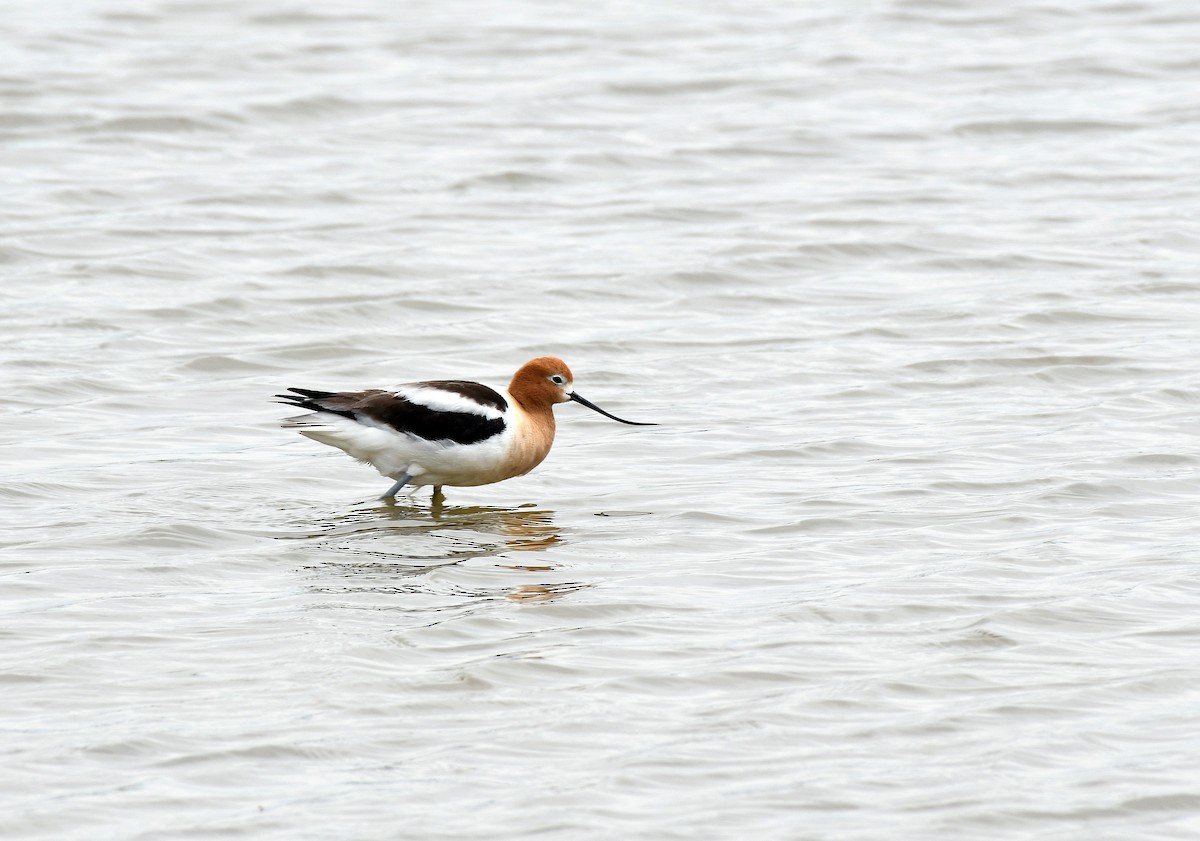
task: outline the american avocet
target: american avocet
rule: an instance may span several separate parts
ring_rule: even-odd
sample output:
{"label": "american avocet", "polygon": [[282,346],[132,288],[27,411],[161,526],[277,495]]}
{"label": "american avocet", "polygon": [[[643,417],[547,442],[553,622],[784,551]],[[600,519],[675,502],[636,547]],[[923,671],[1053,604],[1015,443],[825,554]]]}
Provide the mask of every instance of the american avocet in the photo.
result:
{"label": "american avocet", "polygon": [[282,427],[298,429],[302,435],[338,448],[396,481],[383,498],[391,498],[407,484],[417,487],[433,484],[435,498],[444,486],[479,486],[526,474],[543,461],[551,449],[555,433],[554,404],[574,401],[623,424],[655,425],[624,420],[596,406],[573,391],[573,376],[564,362],[556,357],[540,357],[523,364],[502,393],[476,382],[454,380],[407,383],[391,389],[374,389],[352,392],[329,392],[289,387],[290,394],[280,394],[281,401],[313,412],[285,419]]}

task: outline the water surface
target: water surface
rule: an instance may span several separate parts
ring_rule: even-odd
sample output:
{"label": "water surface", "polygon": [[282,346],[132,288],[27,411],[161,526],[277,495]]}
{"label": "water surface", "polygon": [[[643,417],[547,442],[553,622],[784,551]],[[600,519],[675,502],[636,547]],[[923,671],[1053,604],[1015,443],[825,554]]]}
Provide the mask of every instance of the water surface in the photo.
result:
{"label": "water surface", "polygon": [[[390,4],[364,0],[329,11],[279,2],[79,3],[53,8],[17,3],[0,23],[9,56],[0,78],[4,238],[0,241],[3,470],[0,834],[11,839],[759,838],[764,839],[1194,839],[1200,831],[1197,535],[1200,270],[1197,79],[1200,14],[1189,4],[891,2],[824,4]],[[631,429],[564,405],[554,453],[533,475],[498,485],[381,504],[388,481],[342,455],[281,429],[269,396],[284,387],[355,388],[450,376],[501,385],[524,360],[550,352],[569,361],[582,394],[619,415],[662,425]]]}

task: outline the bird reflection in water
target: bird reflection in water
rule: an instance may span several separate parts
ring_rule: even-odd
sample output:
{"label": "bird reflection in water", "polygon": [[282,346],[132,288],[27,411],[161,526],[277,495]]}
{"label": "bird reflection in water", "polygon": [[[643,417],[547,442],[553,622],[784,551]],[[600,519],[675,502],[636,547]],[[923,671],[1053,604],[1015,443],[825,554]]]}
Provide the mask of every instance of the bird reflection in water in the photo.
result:
{"label": "bird reflection in water", "polygon": [[[429,593],[430,589],[451,590],[453,595],[527,602],[547,601],[585,586],[577,582],[554,580],[555,563],[534,563],[530,557],[514,563],[502,563],[505,553],[541,552],[564,543],[560,528],[554,522],[554,512],[530,504],[514,508],[448,505],[436,500],[432,506],[372,505],[341,512],[317,524],[309,523],[301,539],[316,540],[326,549],[354,559],[324,561],[318,566],[324,580],[331,571],[339,578],[336,584],[327,580],[318,589],[327,592],[384,592]],[[489,566],[459,566],[468,561],[493,557],[502,562]],[[521,573],[538,574],[539,582],[518,584],[512,579]],[[447,580],[448,567],[462,569],[461,577],[455,571],[454,580]],[[429,576],[437,570],[445,571],[434,582]]]}

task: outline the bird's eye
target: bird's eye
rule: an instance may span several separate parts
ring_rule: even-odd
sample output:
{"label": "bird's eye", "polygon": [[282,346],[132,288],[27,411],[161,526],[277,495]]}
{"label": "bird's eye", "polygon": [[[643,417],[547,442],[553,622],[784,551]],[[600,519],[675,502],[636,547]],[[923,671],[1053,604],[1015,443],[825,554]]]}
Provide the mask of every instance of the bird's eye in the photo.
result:
{"label": "bird's eye", "polygon": [[557,385],[561,385],[565,384],[565,379],[562,375],[556,374],[549,377],[550,381]]}

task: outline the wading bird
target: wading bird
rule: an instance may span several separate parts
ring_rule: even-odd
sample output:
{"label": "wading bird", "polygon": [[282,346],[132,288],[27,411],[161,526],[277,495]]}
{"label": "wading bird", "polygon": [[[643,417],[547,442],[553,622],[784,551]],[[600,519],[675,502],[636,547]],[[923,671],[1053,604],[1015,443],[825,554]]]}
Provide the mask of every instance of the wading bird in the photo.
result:
{"label": "wading bird", "polygon": [[502,393],[477,382],[455,380],[415,382],[393,388],[346,392],[331,392],[289,387],[289,394],[275,395],[288,405],[306,409],[311,413],[287,418],[281,426],[298,430],[302,435],[340,449],[360,461],[369,464],[395,482],[382,498],[391,500],[406,484],[416,488],[433,484],[435,498],[440,497],[442,486],[479,486],[527,474],[547,457],[555,436],[554,404],[575,401],[611,419],[630,425],[656,425],[620,419],[573,392],[573,374],[561,359],[541,356],[522,365]]}

